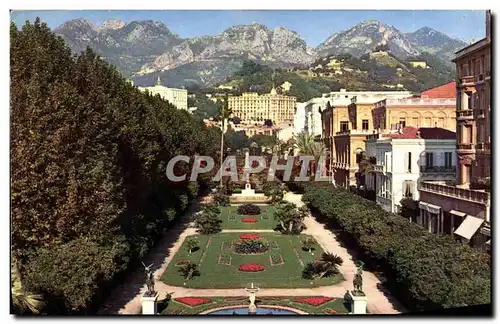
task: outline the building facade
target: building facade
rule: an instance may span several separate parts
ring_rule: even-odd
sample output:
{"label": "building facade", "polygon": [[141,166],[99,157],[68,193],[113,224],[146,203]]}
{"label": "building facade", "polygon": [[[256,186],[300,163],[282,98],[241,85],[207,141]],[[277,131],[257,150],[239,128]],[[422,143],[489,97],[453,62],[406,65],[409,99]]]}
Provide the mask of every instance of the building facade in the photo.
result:
{"label": "building facade", "polygon": [[158,94],[165,100],[177,107],[177,109],[188,110],[188,91],[185,89],[169,88],[161,85],[161,81],[159,76],[155,85],[150,87],[138,87],[139,90],[143,91],[147,91],[154,96],[154,95]]}
{"label": "building facade", "polygon": [[491,198],[489,190],[491,157],[491,106],[490,101],[491,79],[491,47],[490,26],[491,13],[486,11],[486,34],[485,38],[458,51],[454,60],[457,72],[457,106],[456,115],[457,167],[457,175],[454,183],[422,182],[419,189],[420,193],[420,213],[424,219],[437,219],[444,224],[439,229],[439,233],[449,233],[461,241],[481,250],[489,250],[491,234],[490,229],[490,206]]}
{"label": "building facade", "polygon": [[258,93],[244,93],[240,96],[229,96],[229,107],[232,111],[234,117],[239,117],[242,123],[250,124],[255,123],[261,123],[269,119],[276,125],[286,120],[293,120],[295,111],[296,101],[295,97],[277,94],[276,90],[273,88],[271,92],[268,94],[259,95]]}
{"label": "building facade", "polygon": [[435,127],[444,128],[452,131],[456,131],[456,102],[455,98],[407,98],[403,99],[389,99],[378,102],[372,112],[372,117],[374,125],[374,129],[378,130],[395,129],[401,127]]}
{"label": "building facade", "polygon": [[304,103],[297,103],[296,106],[293,123],[294,127],[294,133],[297,134],[303,132],[305,129],[305,123],[306,119],[305,114],[305,107],[307,103],[308,102]]}
{"label": "building facade", "polygon": [[366,145],[366,155],[375,158],[374,172],[365,175],[365,186],[367,190],[373,190],[376,195],[376,202],[389,212],[399,212],[401,208],[400,202],[404,197],[419,201],[418,183],[423,180],[444,181],[449,181],[454,179],[456,175],[456,136],[454,132],[441,128],[424,128],[406,127],[396,131],[369,135],[365,141]]}

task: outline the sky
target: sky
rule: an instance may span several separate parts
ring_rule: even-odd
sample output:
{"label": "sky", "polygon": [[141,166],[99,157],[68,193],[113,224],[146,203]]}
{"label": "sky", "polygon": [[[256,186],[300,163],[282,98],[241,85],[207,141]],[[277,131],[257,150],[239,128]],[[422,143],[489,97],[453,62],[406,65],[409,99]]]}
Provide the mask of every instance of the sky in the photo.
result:
{"label": "sky", "polygon": [[393,26],[404,32],[411,32],[426,26],[442,32],[451,37],[460,39],[468,43],[485,37],[485,12],[481,10],[337,10],[247,10],[210,10],[205,11],[187,10],[156,10],[152,11],[140,10],[93,10],[47,11],[11,11],[11,18],[19,27],[24,24],[26,20],[32,21],[38,16],[48,24],[50,28],[54,28],[69,20],[79,18],[85,18],[98,25],[110,19],[118,19],[127,23],[136,20],[150,20],[161,21],[173,32],[184,38],[219,34],[231,26],[249,24],[254,22],[263,24],[271,28],[284,26],[298,33],[310,46],[317,46],[334,33],[347,29],[363,21],[374,19]]}

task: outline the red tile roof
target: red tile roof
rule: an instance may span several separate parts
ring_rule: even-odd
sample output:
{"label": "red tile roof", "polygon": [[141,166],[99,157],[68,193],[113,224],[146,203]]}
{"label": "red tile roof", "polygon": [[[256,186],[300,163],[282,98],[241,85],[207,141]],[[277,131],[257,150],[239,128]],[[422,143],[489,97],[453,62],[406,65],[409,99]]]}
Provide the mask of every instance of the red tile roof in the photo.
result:
{"label": "red tile roof", "polygon": [[[390,134],[392,139],[452,139],[456,139],[456,133],[442,128],[434,127],[423,127],[419,128],[411,127],[406,127],[401,130],[401,133]],[[419,136],[416,134],[419,133]]]}
{"label": "red tile roof", "polygon": [[454,81],[434,88],[429,89],[425,91],[421,92],[421,98],[456,98],[456,82]]}

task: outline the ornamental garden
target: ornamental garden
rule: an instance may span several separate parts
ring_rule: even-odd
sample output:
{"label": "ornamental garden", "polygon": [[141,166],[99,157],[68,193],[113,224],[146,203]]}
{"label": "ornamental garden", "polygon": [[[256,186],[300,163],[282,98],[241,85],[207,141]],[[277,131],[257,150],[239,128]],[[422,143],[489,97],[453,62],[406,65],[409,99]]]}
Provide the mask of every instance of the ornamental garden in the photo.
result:
{"label": "ornamental garden", "polygon": [[[305,207],[299,208],[294,204],[282,201],[283,195],[267,204],[248,204],[229,205],[229,198],[221,194],[216,194],[211,204],[204,205],[194,219],[194,223],[198,229],[198,234],[186,237],[178,252],[174,255],[161,279],[167,285],[199,289],[242,289],[242,297],[187,297],[171,298],[162,314],[198,314],[216,308],[248,304],[248,298],[243,289],[251,283],[260,288],[308,288],[335,285],[345,280],[336,267],[342,264],[342,258],[325,252],[312,236],[301,233],[304,228],[302,221],[309,212]],[[275,296],[257,296],[256,302],[270,306],[285,306],[310,314],[345,314],[349,312],[344,300],[327,296]]]}

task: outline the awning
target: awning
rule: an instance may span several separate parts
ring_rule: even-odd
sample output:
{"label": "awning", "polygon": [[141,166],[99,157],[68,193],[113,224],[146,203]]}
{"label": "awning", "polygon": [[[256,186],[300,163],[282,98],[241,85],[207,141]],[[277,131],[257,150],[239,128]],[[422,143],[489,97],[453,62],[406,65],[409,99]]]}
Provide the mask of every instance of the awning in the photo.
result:
{"label": "awning", "polygon": [[476,232],[484,221],[483,219],[478,218],[468,215],[466,217],[458,228],[454,233],[460,236],[469,240],[471,239],[471,238]]}
{"label": "awning", "polygon": [[419,202],[419,207],[422,209],[426,209],[426,208],[428,205],[428,203],[423,202]]}
{"label": "awning", "polygon": [[491,232],[489,227],[483,226],[480,230],[481,233],[487,236],[491,236]]}
{"label": "awning", "polygon": [[467,214],[459,211],[453,210],[452,210],[448,213],[461,217],[465,217],[466,215]]}

